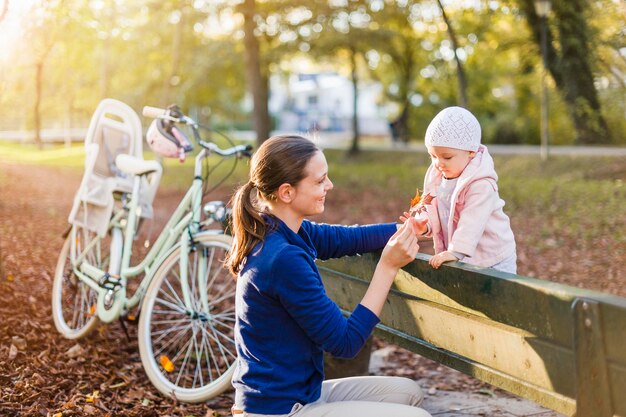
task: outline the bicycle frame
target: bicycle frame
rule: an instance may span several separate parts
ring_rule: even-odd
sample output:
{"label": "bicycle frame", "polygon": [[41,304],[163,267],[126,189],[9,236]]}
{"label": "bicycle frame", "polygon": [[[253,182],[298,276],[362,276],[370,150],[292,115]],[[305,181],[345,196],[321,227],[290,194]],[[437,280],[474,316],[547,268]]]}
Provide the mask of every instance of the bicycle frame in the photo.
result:
{"label": "bicycle frame", "polygon": [[[130,266],[134,236],[139,214],[139,201],[141,177],[135,176],[130,200],[127,207],[123,207],[116,212],[109,223],[109,232],[113,233],[113,229],[120,229],[124,237],[119,278],[88,263],[84,258],[90,249],[99,244],[102,239],[97,235],[72,262],[75,275],[99,295],[95,313],[102,322],[110,322],[119,317],[123,310],[127,310],[137,306],[142,299],[157,267],[164,258],[179,244],[186,250],[192,241],[194,235],[200,231],[203,180],[202,175],[202,161],[209,156],[210,152],[204,147],[195,159],[194,179],[190,187],[170,218],[147,255],[136,265]],[[182,257],[181,262],[181,280],[185,304],[188,310],[192,311],[187,276],[187,257]],[[128,280],[141,274],[145,274],[135,292],[130,298],[125,297]],[[212,230],[207,233],[222,233],[221,230]],[[113,290],[103,284],[113,285]],[[207,306],[207,300],[202,300],[203,304]]]}

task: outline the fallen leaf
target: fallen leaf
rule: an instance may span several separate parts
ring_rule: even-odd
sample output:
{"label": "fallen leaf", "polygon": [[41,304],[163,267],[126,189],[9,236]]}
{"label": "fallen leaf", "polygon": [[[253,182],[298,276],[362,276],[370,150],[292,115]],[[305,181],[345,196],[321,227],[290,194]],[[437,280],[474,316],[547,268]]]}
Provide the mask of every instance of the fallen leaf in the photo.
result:
{"label": "fallen leaf", "polygon": [[99,397],[99,392],[100,391],[96,390],[91,394],[87,394],[86,397],[86,402],[89,403],[96,403]]}
{"label": "fallen leaf", "polygon": [[14,346],[19,350],[25,350],[27,346],[27,344],[26,340],[18,336],[13,336],[11,341]]}
{"label": "fallen leaf", "polygon": [[170,373],[174,371],[174,365],[169,358],[165,355],[161,355],[159,360],[161,365],[166,372]]}
{"label": "fallen leaf", "polygon": [[482,388],[477,391],[479,394],[486,395],[491,397],[495,397],[495,393],[491,390],[487,388]]}
{"label": "fallen leaf", "polygon": [[16,346],[12,344],[11,344],[9,352],[8,360],[10,361],[14,360],[18,353],[18,350]]}
{"label": "fallen leaf", "polygon": [[76,344],[67,350],[65,354],[70,358],[72,359],[82,355],[84,352],[84,350],[80,344]]}
{"label": "fallen leaf", "polygon": [[92,304],[89,309],[87,316],[88,318],[92,317],[95,313],[96,309],[96,304]]}

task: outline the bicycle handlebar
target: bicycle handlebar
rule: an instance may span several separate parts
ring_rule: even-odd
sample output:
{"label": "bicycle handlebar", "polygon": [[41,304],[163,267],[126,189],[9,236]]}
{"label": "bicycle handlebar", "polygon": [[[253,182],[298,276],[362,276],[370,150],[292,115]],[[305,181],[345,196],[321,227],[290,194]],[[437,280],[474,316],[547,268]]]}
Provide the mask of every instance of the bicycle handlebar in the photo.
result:
{"label": "bicycle handlebar", "polygon": [[151,118],[159,118],[166,115],[168,110],[151,106],[144,106],[142,112],[143,116]]}
{"label": "bicycle handlebar", "polygon": [[228,157],[233,155],[251,157],[252,146],[248,144],[244,145],[239,145],[226,149],[222,149],[212,142],[207,142],[201,139],[198,133],[198,129],[199,125],[191,118],[181,113],[181,117],[172,117],[168,109],[166,109],[150,106],[144,106],[142,112],[143,116],[157,119],[157,118],[169,120],[178,123],[184,123],[188,125],[193,129],[195,139],[200,146],[208,150],[221,156]]}
{"label": "bicycle handlebar", "polygon": [[212,152],[224,157],[227,157],[235,155],[241,155],[249,157],[251,156],[250,151],[252,150],[252,146],[248,144],[242,145],[238,145],[230,148],[224,149],[219,148],[215,143],[200,140],[199,143],[202,147]]}

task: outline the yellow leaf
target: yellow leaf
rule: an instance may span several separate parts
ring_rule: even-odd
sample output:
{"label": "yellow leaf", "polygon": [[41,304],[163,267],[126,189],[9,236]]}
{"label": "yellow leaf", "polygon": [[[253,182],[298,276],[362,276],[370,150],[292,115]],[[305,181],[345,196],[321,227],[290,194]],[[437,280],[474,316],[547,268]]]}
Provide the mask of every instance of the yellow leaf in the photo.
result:
{"label": "yellow leaf", "polygon": [[137,318],[133,315],[128,315],[127,318],[128,321],[135,321],[136,319]]}
{"label": "yellow leaf", "polygon": [[86,397],[86,402],[89,403],[93,403],[94,403],[94,405],[99,397],[99,392],[100,391],[96,390],[91,394],[87,394]]}
{"label": "yellow leaf", "polygon": [[174,365],[168,357],[164,355],[161,355],[159,360],[161,365],[164,369],[166,372],[170,373],[174,371]]}
{"label": "yellow leaf", "polygon": [[90,307],[89,311],[87,315],[88,318],[92,317],[95,313],[96,309],[96,304],[92,304]]}
{"label": "yellow leaf", "polygon": [[52,417],[63,417],[63,415],[60,411],[59,413],[55,413]]}
{"label": "yellow leaf", "polygon": [[7,281],[12,282],[14,281],[14,279],[13,275],[9,274],[8,276],[7,274]]}

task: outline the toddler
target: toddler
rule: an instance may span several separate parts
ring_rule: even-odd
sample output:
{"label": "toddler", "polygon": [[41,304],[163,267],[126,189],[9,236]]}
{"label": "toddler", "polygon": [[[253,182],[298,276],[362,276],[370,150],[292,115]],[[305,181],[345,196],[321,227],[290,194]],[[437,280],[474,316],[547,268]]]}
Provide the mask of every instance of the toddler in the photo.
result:
{"label": "toddler", "polygon": [[444,262],[461,260],[467,263],[483,267],[490,267],[505,272],[516,273],[516,246],[508,215],[503,212],[504,202],[499,196],[494,162],[487,149],[481,142],[481,130],[478,120],[467,110],[460,107],[449,107],[438,113],[428,126],[425,137],[425,144],[432,161],[426,173],[424,183],[424,196],[422,203],[412,208],[409,214],[419,218],[427,217],[428,221],[418,232],[433,238],[435,254],[428,262],[436,269]]}

